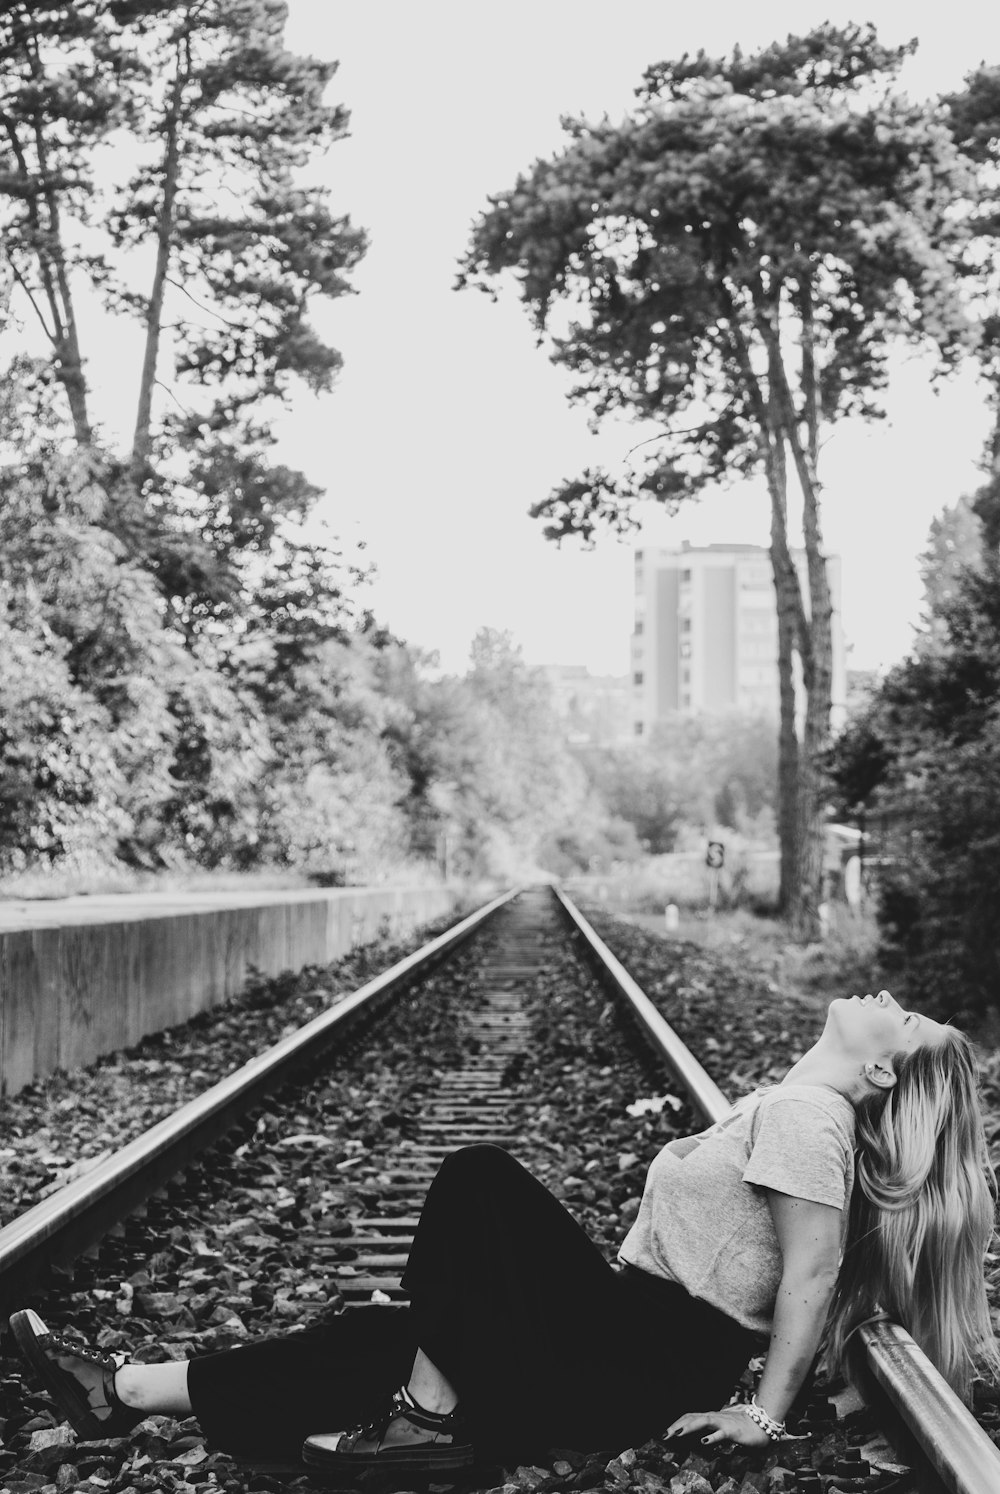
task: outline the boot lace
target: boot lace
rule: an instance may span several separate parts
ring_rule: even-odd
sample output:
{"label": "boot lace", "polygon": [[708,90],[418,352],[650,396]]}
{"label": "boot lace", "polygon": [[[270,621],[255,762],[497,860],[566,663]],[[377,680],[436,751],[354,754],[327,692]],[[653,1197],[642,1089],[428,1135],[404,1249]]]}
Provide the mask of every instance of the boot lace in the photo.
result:
{"label": "boot lace", "polygon": [[409,1409],[399,1390],[396,1390],[389,1401],[381,1406],[373,1417],[366,1423],[359,1424],[354,1430],[354,1434],[366,1440],[373,1439],[382,1435],[385,1431],[388,1423],[399,1410],[405,1411]]}
{"label": "boot lace", "polygon": [[[102,1368],[117,1368],[121,1366],[118,1362],[119,1356],[106,1354],[70,1339],[63,1334],[50,1331],[47,1336],[49,1345],[58,1352],[69,1353]],[[126,1356],[120,1356],[123,1363]]]}

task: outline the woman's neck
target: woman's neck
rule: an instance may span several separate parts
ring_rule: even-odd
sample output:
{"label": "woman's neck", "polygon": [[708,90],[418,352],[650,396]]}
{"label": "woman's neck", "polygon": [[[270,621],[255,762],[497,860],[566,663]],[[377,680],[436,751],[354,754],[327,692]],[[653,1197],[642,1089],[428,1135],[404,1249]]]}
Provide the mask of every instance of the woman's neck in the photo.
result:
{"label": "woman's neck", "polygon": [[815,1085],[834,1089],[852,1104],[856,1104],[865,1094],[864,1075],[855,1072],[855,1065],[841,1055],[826,1051],[821,1040],[791,1067],[781,1082],[787,1084]]}

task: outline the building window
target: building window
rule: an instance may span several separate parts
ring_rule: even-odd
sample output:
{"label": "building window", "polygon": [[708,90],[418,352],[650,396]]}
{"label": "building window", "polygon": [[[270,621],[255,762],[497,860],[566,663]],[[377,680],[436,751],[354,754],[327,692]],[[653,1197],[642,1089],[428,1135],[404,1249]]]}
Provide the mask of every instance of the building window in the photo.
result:
{"label": "building window", "polygon": [[644,724],[641,720],[634,723],[634,732],[636,736],[642,736],[644,732]]}
{"label": "building window", "polygon": [[642,671],[636,671],[633,676],[635,685],[640,686],[643,684],[644,676]]}
{"label": "building window", "polygon": [[684,568],[681,572],[681,582],[690,582],[692,578],[692,572],[690,568]]}
{"label": "building window", "polygon": [[684,667],[681,672],[681,680],[684,685],[690,685],[690,670],[688,667]]}
{"label": "building window", "polygon": [[640,548],[635,550],[635,561],[637,565],[641,564],[643,557],[644,551]]}
{"label": "building window", "polygon": [[691,631],[691,619],[688,615],[681,618],[681,631],[687,633]]}
{"label": "building window", "polygon": [[643,619],[636,619],[634,627],[634,635],[642,635],[644,628]]}

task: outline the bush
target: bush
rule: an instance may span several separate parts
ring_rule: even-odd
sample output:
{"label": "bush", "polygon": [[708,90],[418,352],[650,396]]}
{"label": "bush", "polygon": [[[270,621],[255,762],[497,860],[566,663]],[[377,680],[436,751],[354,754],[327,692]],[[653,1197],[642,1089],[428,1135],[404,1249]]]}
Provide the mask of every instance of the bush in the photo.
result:
{"label": "bush", "polygon": [[895,967],[941,1016],[1000,1005],[1000,921],[995,917],[1000,880],[1000,559],[988,550],[977,565],[966,566],[947,593],[936,596],[926,632],[918,638],[914,655],[889,673],[862,718],[849,727],[836,747],[831,767],[843,809],[850,813],[863,807],[874,811],[881,834],[878,910],[885,964]]}
{"label": "bush", "polygon": [[[895,857],[880,879],[879,920],[884,934],[884,956],[906,972],[914,986],[945,1015],[1000,1004],[1000,924],[996,918],[997,889],[1000,878],[1000,707],[995,707],[981,736],[965,744],[928,744],[919,763],[918,827],[906,834],[905,853]],[[918,764],[911,763],[911,780],[917,776]],[[903,822],[894,833],[902,841]]]}

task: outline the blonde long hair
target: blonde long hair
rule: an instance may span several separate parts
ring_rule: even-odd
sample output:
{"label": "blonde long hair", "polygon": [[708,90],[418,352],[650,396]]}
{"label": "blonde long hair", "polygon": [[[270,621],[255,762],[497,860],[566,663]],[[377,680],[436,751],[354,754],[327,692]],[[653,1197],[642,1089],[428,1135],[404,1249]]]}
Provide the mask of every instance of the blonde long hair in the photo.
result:
{"label": "blonde long hair", "polygon": [[942,1041],[894,1056],[897,1082],[887,1095],[877,1094],[857,1107],[857,1161],[846,1248],[825,1336],[826,1363],[857,1382],[864,1356],[856,1328],[881,1311],[903,1326],[952,1387],[968,1401],[975,1377],[1000,1378],[1000,1362],[985,1291],[984,1259],[994,1232],[997,1185],[989,1160],[979,1098],[976,1060],[971,1043],[960,1031],[946,1026]]}

